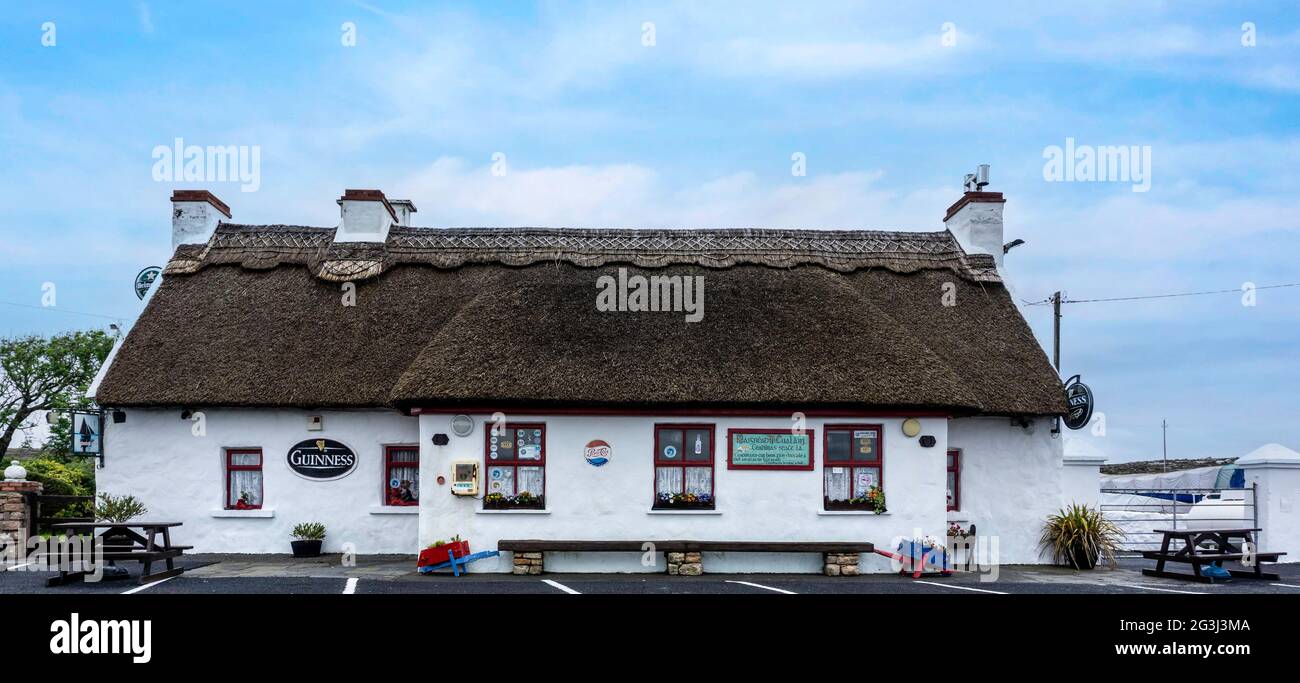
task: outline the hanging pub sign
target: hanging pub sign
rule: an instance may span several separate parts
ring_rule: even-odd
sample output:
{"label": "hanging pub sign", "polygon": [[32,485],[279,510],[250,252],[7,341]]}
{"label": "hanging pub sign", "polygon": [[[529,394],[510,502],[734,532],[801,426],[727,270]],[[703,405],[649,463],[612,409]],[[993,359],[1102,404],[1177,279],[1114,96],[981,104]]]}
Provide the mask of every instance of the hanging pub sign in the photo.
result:
{"label": "hanging pub sign", "polygon": [[161,272],[161,268],[157,266],[150,266],[141,270],[134,279],[134,290],[138,298],[142,300],[145,296],[153,283]]}
{"label": "hanging pub sign", "polygon": [[326,439],[313,439],[300,442],[292,447],[287,454],[287,464],[293,472],[305,478],[318,481],[327,481],[339,479],[348,475],[356,468],[357,460],[355,453],[347,446],[337,441]]}
{"label": "hanging pub sign", "polygon": [[103,419],[102,414],[97,412],[72,411],[71,451],[74,455],[89,456],[102,456],[102,429]]}
{"label": "hanging pub sign", "polygon": [[783,429],[728,429],[728,469],[810,470],[814,469],[813,448],[813,430],[794,432],[787,428]]}
{"label": "hanging pub sign", "polygon": [[1092,416],[1094,407],[1094,397],[1089,387],[1080,381],[1080,375],[1075,375],[1066,382],[1066,395],[1068,410],[1064,420],[1065,425],[1072,430],[1079,430],[1088,424]]}

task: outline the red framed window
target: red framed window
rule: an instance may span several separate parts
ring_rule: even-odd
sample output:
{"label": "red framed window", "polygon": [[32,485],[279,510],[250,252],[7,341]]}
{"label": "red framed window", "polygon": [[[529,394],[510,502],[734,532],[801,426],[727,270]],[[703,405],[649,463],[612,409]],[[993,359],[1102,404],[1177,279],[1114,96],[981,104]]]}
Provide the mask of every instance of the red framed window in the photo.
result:
{"label": "red framed window", "polygon": [[715,509],[714,475],[715,424],[656,424],[654,438],[654,509]]}
{"label": "red framed window", "polygon": [[876,424],[856,425],[826,425],[824,435],[824,506],[826,510],[873,510],[876,506],[870,495],[873,487],[883,491],[883,426]]}
{"label": "red framed window", "polygon": [[503,426],[494,426],[487,430],[485,449],[485,482],[484,509],[545,509],[545,468],[546,462],[545,425],[541,423],[508,423]]}
{"label": "red framed window", "polygon": [[232,448],[225,450],[225,471],[226,477],[225,508],[234,510],[247,509],[261,509],[263,502],[263,461],[261,448]]}
{"label": "red framed window", "polygon": [[384,503],[388,506],[411,506],[418,505],[419,497],[419,449],[417,445],[387,445],[385,449]]}
{"label": "red framed window", "polygon": [[960,509],[960,451],[956,449],[947,450],[947,459],[946,463],[947,477],[947,510],[952,511],[956,511]]}

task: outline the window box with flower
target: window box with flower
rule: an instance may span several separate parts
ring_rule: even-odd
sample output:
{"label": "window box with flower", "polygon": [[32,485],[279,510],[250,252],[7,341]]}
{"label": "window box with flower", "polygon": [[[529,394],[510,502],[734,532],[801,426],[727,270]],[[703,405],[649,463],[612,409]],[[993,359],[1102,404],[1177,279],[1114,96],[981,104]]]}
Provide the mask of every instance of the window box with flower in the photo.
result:
{"label": "window box with flower", "polygon": [[698,494],[689,492],[685,493],[661,493],[657,495],[653,508],[657,510],[713,510],[715,506],[713,496],[705,493]]}
{"label": "window box with flower", "polygon": [[488,493],[483,500],[483,510],[508,510],[517,509],[540,510],[545,509],[544,496],[537,496],[528,491],[523,491],[514,496],[497,493]]}
{"label": "window box with flower", "polygon": [[869,511],[879,515],[887,512],[885,494],[879,486],[870,486],[865,494],[842,500],[833,500],[828,497],[824,500],[826,510],[835,511]]}

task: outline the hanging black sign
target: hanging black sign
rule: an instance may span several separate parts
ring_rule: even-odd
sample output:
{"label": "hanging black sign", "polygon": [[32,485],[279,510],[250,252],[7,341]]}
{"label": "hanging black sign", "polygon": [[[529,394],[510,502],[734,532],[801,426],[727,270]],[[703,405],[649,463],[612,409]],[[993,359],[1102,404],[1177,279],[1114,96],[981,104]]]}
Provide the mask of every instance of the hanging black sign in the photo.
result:
{"label": "hanging black sign", "polygon": [[355,469],[357,462],[356,454],[347,446],[337,441],[326,439],[312,439],[300,442],[292,447],[287,455],[287,463],[291,470],[302,477],[319,481],[327,481],[345,477]]}
{"label": "hanging black sign", "polygon": [[1088,424],[1093,414],[1094,402],[1093,394],[1088,386],[1080,381],[1080,375],[1075,375],[1066,382],[1066,395],[1068,411],[1064,419],[1065,425],[1074,431],[1082,428]]}

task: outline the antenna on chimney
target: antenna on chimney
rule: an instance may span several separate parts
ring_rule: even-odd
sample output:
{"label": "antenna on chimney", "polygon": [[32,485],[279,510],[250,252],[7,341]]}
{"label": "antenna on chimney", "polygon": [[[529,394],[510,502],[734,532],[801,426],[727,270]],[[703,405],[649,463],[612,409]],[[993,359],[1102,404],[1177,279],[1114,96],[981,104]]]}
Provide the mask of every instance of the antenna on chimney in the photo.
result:
{"label": "antenna on chimney", "polygon": [[973,192],[980,191],[989,184],[989,164],[982,164],[977,166],[976,173],[964,175],[964,192]]}

